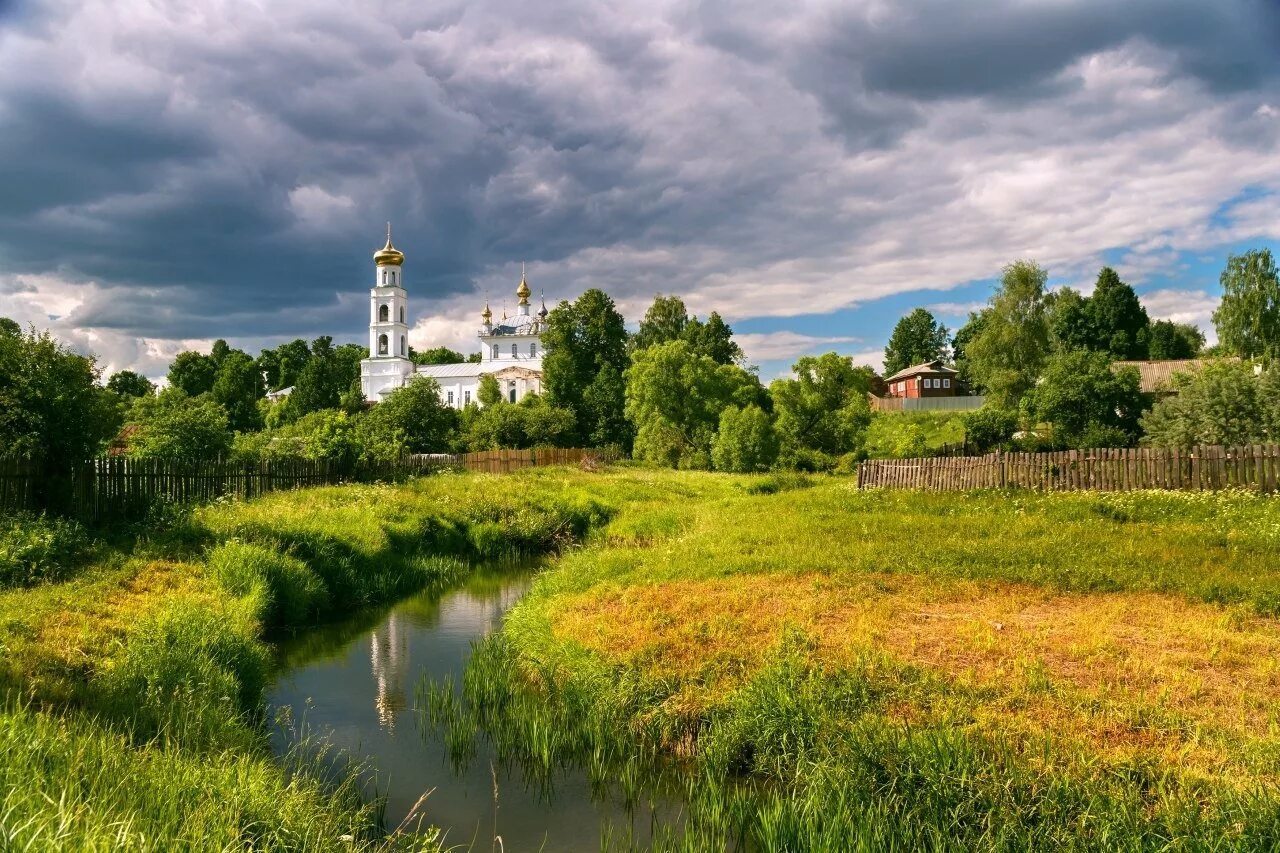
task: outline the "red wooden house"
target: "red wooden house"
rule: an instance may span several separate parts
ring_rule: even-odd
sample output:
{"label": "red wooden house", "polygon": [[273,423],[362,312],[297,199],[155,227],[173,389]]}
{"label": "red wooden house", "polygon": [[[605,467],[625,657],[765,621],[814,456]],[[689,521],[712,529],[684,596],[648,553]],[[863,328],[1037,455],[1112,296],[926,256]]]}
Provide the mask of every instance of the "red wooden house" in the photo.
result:
{"label": "red wooden house", "polygon": [[928,397],[945,397],[956,396],[959,392],[958,371],[945,365],[939,360],[916,365],[903,369],[885,379],[889,397],[915,398]]}

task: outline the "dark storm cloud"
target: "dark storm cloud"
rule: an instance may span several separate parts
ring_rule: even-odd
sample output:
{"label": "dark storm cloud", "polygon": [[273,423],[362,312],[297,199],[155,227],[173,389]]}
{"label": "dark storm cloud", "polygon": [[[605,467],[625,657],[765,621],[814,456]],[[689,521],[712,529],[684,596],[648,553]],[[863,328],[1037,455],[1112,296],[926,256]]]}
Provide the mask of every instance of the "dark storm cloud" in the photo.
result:
{"label": "dark storm cloud", "polygon": [[[989,261],[969,248],[977,242],[1035,248],[1029,223],[978,230],[983,215],[1022,203],[1022,188],[1038,180],[1020,153],[1062,143],[1069,161],[1127,134],[1176,126],[1208,105],[1232,117],[1227,126],[1189,128],[1203,141],[1247,147],[1259,160],[1276,149],[1276,126],[1265,99],[1276,81],[1280,13],[1272,2],[1027,3],[1023,2],[799,5],[766,2],[698,5],[481,2],[356,4],[279,0],[260,10],[244,4],[11,3],[1,2],[0,73],[0,281],[42,275],[95,285],[66,315],[75,327],[166,339],[361,333],[370,255],[388,218],[408,254],[410,287],[437,303],[493,286],[499,272],[524,259],[540,264],[560,292],[602,283],[625,299],[658,289],[719,294],[718,275],[751,280],[761,312],[795,313],[807,300],[873,298],[908,280],[938,286],[972,277]],[[1083,95],[1084,79],[1063,71],[1090,56],[1129,49],[1141,74],[1109,67],[1101,94]],[[1128,150],[1090,168],[1094,180],[1135,171]],[[1111,92],[1162,86],[1163,96],[1121,101]],[[915,246],[926,244],[949,259],[926,271]],[[842,296],[826,296],[823,283],[841,268]],[[1052,220],[1064,233],[1083,226]]]}

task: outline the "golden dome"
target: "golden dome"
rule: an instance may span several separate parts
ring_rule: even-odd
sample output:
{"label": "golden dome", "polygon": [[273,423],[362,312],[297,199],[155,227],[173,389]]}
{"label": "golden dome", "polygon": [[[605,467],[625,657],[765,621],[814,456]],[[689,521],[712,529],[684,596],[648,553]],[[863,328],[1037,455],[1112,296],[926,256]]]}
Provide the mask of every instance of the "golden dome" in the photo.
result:
{"label": "golden dome", "polygon": [[486,304],[484,310],[482,313],[482,318],[485,325],[490,325],[492,317],[492,312],[487,303]]}
{"label": "golden dome", "polygon": [[390,222],[387,226],[387,235],[386,242],[383,248],[375,252],[373,258],[376,265],[394,265],[399,266],[403,264],[404,260],[404,254],[395,248],[392,243]]}
{"label": "golden dome", "polygon": [[522,263],[522,276],[519,284],[516,293],[520,300],[519,304],[523,305],[527,305],[531,292],[526,280],[523,265]]}

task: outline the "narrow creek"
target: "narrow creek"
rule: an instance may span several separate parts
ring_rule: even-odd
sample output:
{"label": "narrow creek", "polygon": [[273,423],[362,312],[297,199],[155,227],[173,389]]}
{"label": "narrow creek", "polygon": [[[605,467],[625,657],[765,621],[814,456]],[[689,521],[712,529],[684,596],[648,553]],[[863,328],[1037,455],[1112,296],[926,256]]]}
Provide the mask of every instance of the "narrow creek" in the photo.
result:
{"label": "narrow creek", "polygon": [[598,851],[606,838],[646,847],[655,815],[644,808],[631,815],[616,801],[594,798],[585,770],[566,770],[553,780],[553,792],[529,783],[518,768],[505,765],[484,742],[466,767],[456,768],[450,762],[448,749],[415,711],[415,692],[421,678],[454,679],[458,687],[473,643],[500,626],[504,613],[530,588],[534,567],[479,570],[453,589],[421,592],[390,608],[301,633],[281,644],[279,673],[267,696],[271,718],[290,721],[273,727],[272,746],[281,755],[302,740],[366,764],[387,804],[383,823],[389,830],[399,826],[424,793],[432,791],[418,812],[424,823],[444,829],[446,846],[478,851]]}

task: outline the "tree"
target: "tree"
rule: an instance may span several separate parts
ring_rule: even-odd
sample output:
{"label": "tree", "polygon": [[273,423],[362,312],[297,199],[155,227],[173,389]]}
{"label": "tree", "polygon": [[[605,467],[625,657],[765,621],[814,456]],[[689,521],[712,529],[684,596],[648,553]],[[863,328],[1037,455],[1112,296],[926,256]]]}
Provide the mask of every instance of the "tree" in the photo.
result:
{"label": "tree", "polygon": [[370,433],[386,437],[397,432],[402,435],[405,448],[411,453],[440,453],[449,451],[458,422],[457,411],[441,402],[439,384],[431,377],[416,377],[409,380],[404,386],[393,391],[363,416]]}
{"label": "tree", "polygon": [[470,414],[465,427],[465,443],[469,450],[520,449],[543,446],[567,446],[576,426],[573,414],[569,411],[552,406],[541,396],[531,393],[515,404],[500,401]]}
{"label": "tree", "polygon": [[1093,336],[1093,349],[1108,353],[1116,359],[1133,360],[1147,358],[1149,318],[1132,287],[1122,281],[1112,268],[1104,267],[1099,273],[1094,291],[1085,303],[1085,311]]}
{"label": "tree", "polygon": [[966,449],[970,452],[986,453],[991,450],[1004,447],[1009,444],[1018,428],[1018,418],[1016,412],[991,405],[985,405],[966,414],[963,419]]}
{"label": "tree", "polygon": [[978,312],[970,312],[967,321],[956,333],[952,342],[952,348],[953,356],[958,373],[957,380],[972,393],[980,393],[985,390],[972,375],[967,356],[967,349],[969,345],[981,332],[990,313],[990,308],[985,308]]}
{"label": "tree", "polygon": [[439,346],[419,352],[412,347],[409,348],[409,358],[416,365],[434,365],[463,363],[468,360],[460,353],[444,346]]}
{"label": "tree", "polygon": [[0,316],[0,336],[16,337],[22,334],[21,326],[15,321],[7,317]]}
{"label": "tree", "polygon": [[1004,406],[1015,402],[1034,385],[1048,348],[1048,328],[1045,316],[1044,291],[1047,273],[1032,260],[1013,262],[1004,269],[1001,283],[982,322],[981,331],[966,345],[965,354],[968,370],[977,384]]}
{"label": "tree", "polygon": [[1063,448],[1133,445],[1139,433],[1139,420],[1145,406],[1139,387],[1139,373],[1132,366],[1113,372],[1107,353],[1074,350],[1053,354],[1047,361],[1039,382],[1026,396],[1023,406],[1034,421],[1052,423],[1053,444]]}
{"label": "tree", "polygon": [[311,412],[339,407],[342,396],[348,389],[354,376],[332,345],[332,337],[320,335],[310,346],[310,356],[298,375],[292,391],[284,403],[287,415],[286,420],[294,420]]}
{"label": "tree", "polygon": [[689,318],[685,303],[677,296],[665,296],[658,294],[644,316],[635,335],[631,339],[632,350],[638,350],[662,343],[684,339],[685,330],[689,322]]}
{"label": "tree", "polygon": [[210,392],[216,379],[217,365],[212,357],[193,351],[183,351],[178,354],[171,364],[168,373],[168,382],[170,386],[180,389],[189,397],[195,397]]}
{"label": "tree", "polygon": [[193,398],[177,386],[170,386],[157,395],[137,398],[131,408],[127,421],[140,428],[131,438],[128,450],[130,456],[192,459],[207,459],[220,457],[231,451],[232,437],[225,409],[207,395]]}
{"label": "tree", "polygon": [[739,363],[743,357],[743,352],[737,343],[732,340],[732,329],[717,312],[712,312],[705,322],[689,316],[682,300],[676,296],[663,296],[659,294],[647,312],[630,344],[633,352],[650,346],[675,340],[683,340],[689,343],[693,352],[710,357],[719,364]]}
{"label": "tree", "polygon": [[75,463],[96,455],[119,430],[120,412],[113,394],[98,386],[99,370],[94,359],[73,352],[44,332],[14,333],[6,328],[0,335],[0,454],[28,455],[41,459],[48,475],[62,475]]}
{"label": "tree", "polygon": [[1204,336],[1197,327],[1161,319],[1151,324],[1148,339],[1148,358],[1156,360],[1173,360],[1195,358],[1206,343]]}
{"label": "tree", "polygon": [[124,370],[115,373],[110,377],[106,385],[107,389],[123,398],[133,398],[152,395],[157,387],[144,376],[134,371]]}
{"label": "tree", "polygon": [[575,441],[596,446],[617,445],[627,449],[631,442],[631,430],[623,414],[623,396],[615,386],[627,368],[626,335],[623,319],[608,296],[598,289],[588,289],[573,303],[563,302],[549,313],[543,339],[546,354],[543,360],[543,386],[550,404],[569,410],[575,417]]}
{"label": "tree", "polygon": [[696,354],[688,342],[676,340],[639,350],[625,376],[625,412],[636,428],[634,452],[637,457],[673,467],[709,469],[711,445],[723,410],[730,405],[744,406],[758,401],[761,390],[756,376],[734,365],[720,365],[708,356]]}
{"label": "tree", "polygon": [[949,334],[946,328],[937,322],[933,315],[925,308],[917,308],[897,322],[885,349],[884,362],[885,375],[890,376],[909,366],[945,358],[947,354]]}
{"label": "tree", "polygon": [[494,405],[502,401],[502,392],[499,383],[492,374],[483,374],[480,378],[477,391],[477,400],[481,405],[486,407]]}
{"label": "tree", "polygon": [[859,451],[871,416],[867,398],[873,376],[869,368],[854,365],[849,357],[832,352],[816,357],[801,357],[792,369],[794,377],[775,380],[769,387],[774,406],[782,460],[786,465],[825,469],[835,464],[836,457]]}
{"label": "tree", "polygon": [[232,350],[222,355],[210,393],[211,397],[225,409],[231,430],[243,432],[261,429],[264,423],[257,404],[265,395],[264,381],[257,362],[241,350]]}
{"label": "tree", "polygon": [[1280,279],[1275,262],[1269,248],[1229,256],[1226,267],[1221,275],[1222,301],[1212,316],[1220,343],[1226,352],[1248,358],[1266,357],[1274,358],[1280,355]]}
{"label": "tree", "polygon": [[1232,360],[1216,360],[1198,369],[1175,373],[1172,378],[1173,393],[1162,396],[1140,422],[1145,432],[1144,443],[1154,446],[1188,448],[1200,444],[1249,444],[1280,439],[1280,399],[1273,394],[1280,389],[1280,374],[1273,369],[1258,378],[1250,364]]}
{"label": "tree", "polygon": [[296,385],[299,374],[310,359],[311,353],[307,342],[301,339],[296,339],[272,349],[263,350],[258,357],[258,365],[266,377],[267,388],[276,391]]}
{"label": "tree", "polygon": [[1073,289],[1065,287],[1057,291],[1047,294],[1045,300],[1047,321],[1051,343],[1055,351],[1059,352],[1077,349],[1093,349],[1097,338],[1090,319],[1088,307],[1089,300]]}
{"label": "tree", "polygon": [[771,416],[755,404],[743,408],[728,406],[721,413],[719,427],[713,440],[711,455],[714,466],[717,470],[737,472],[752,472],[768,470],[778,458],[778,442]]}

